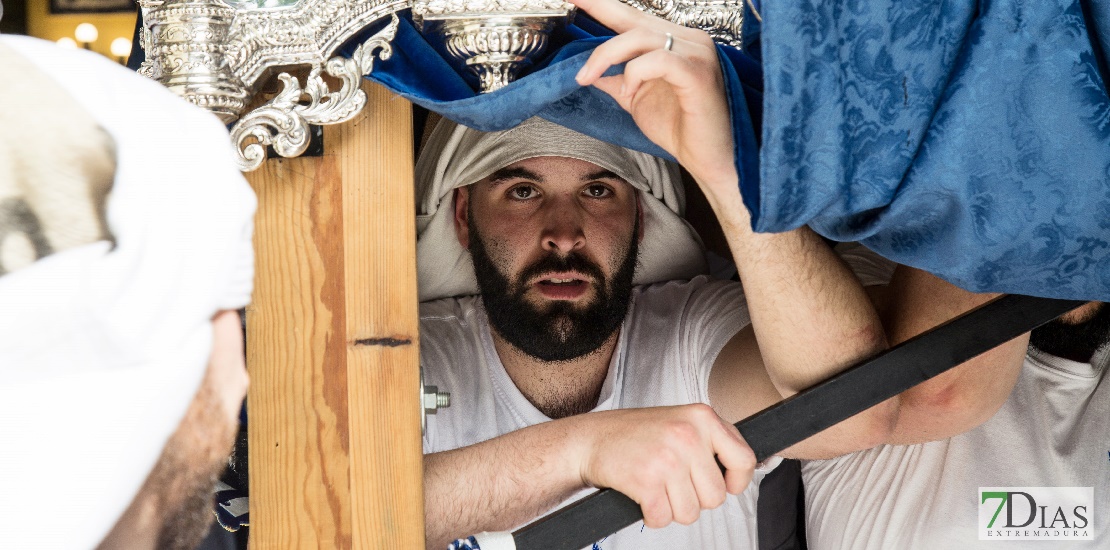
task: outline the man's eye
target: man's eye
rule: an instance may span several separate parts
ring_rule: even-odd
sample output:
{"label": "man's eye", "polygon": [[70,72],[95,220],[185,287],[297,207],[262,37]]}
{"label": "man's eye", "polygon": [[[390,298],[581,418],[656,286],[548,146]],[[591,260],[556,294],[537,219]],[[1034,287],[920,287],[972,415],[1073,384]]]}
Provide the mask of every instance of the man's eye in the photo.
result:
{"label": "man's eye", "polygon": [[509,192],[512,198],[521,200],[531,198],[535,194],[535,190],[530,186],[523,185],[512,188]]}
{"label": "man's eye", "polygon": [[589,197],[594,198],[602,198],[610,196],[612,192],[607,186],[601,185],[591,185],[586,188],[586,193]]}

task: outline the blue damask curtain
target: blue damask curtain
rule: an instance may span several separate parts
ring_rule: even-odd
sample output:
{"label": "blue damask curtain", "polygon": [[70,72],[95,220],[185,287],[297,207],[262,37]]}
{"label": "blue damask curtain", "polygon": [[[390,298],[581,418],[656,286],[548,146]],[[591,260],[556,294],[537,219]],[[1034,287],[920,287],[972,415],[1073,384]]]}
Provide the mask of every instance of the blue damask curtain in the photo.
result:
{"label": "blue damask curtain", "polygon": [[927,0],[869,0],[840,2],[764,2],[763,55],[766,87],[758,229],[777,232],[806,223],[834,240],[858,240],[895,261],[924,268],[968,289],[1084,299],[1110,300],[1110,101],[1107,96],[1105,54],[1110,28],[1110,5],[1070,0]]}

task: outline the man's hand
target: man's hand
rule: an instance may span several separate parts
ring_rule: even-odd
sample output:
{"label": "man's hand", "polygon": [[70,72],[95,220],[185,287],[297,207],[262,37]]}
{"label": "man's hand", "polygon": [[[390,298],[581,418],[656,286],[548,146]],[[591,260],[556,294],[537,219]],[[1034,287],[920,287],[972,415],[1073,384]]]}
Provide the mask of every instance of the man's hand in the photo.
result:
{"label": "man's hand", "polygon": [[[585,415],[581,418],[590,424],[580,457],[582,482],[588,486],[614,488],[640,504],[647,527],[660,528],[672,522],[690,524],[697,520],[702,510],[716,508],[726,500],[726,493],[740,494],[751,480],[756,462],[753,453],[734,426],[723,421],[708,405],[697,404],[684,406],[618,410]],[[723,475],[715,460],[715,455],[727,469]]]}
{"label": "man's hand", "polygon": [[[425,524],[429,547],[440,547],[457,538],[484,531],[505,531],[535,518],[586,487],[607,487],[620,491],[641,505],[646,526],[660,528],[674,521],[687,525],[697,520],[702,510],[720,506],[728,493],[739,494],[749,485],[755,465],[754,454],[733,426],[722,421],[708,405],[693,405],[618,410],[583,414],[531,426],[467,447],[425,455]],[[714,455],[728,469],[724,476],[714,460]],[[480,499],[460,498],[460,495],[483,495]]]}
{"label": "man's hand", "polygon": [[[583,86],[592,85],[612,96],[630,114],[647,137],[675,157],[694,176],[708,196],[717,190],[736,193],[738,177],[735,167],[730,115],[725,94],[724,82],[714,42],[705,31],[684,27],[645,13],[615,0],[568,0],[597,20],[620,34],[597,47],[577,76],[577,82]],[[623,75],[601,77],[609,66],[627,62]],[[674,38],[671,50],[664,49],[668,33]]]}

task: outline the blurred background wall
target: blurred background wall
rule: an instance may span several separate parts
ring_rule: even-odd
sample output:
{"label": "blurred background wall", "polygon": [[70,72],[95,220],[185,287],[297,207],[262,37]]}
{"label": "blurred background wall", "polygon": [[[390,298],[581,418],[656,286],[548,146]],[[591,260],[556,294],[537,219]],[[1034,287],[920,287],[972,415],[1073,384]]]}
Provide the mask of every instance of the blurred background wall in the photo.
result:
{"label": "blurred background wall", "polygon": [[[3,6],[3,15],[0,19],[0,32],[12,34],[24,34],[52,41],[71,39],[79,48],[77,26],[86,22],[96,27],[96,39],[88,43],[88,48],[118,61],[120,56],[112,53],[112,42],[120,38],[131,41],[136,18],[136,7],[127,0],[123,3],[118,0],[105,1],[93,0],[0,0]],[[117,43],[117,52],[120,47]]]}

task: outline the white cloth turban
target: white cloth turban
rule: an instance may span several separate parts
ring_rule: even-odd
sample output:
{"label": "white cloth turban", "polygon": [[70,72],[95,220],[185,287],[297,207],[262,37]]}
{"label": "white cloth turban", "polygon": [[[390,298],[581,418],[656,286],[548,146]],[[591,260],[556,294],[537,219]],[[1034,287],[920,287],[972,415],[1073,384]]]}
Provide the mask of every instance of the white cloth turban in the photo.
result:
{"label": "white cloth turban", "polygon": [[476,182],[504,167],[519,161],[542,156],[568,157],[593,163],[616,174],[640,191],[644,236],[639,246],[640,256],[633,282],[638,285],[693,277],[707,270],[701,239],[683,218],[685,199],[678,167],[656,157],[600,141],[539,118],[530,118],[511,130],[485,133],[443,119],[432,133],[415,167],[418,235],[417,254],[420,301],[479,293],[470,253],[458,243],[454,225],[453,190]]}
{"label": "white cloth turban", "polygon": [[[228,133],[214,116],[184,102],[158,84],[137,75],[101,56],[25,37],[0,36],[0,66],[13,72],[2,88],[34,75],[37,88],[0,100],[0,132],[45,132],[60,136],[59,146],[66,146],[72,128],[54,114],[45,87],[58,87],[88,114],[115,143],[116,166],[106,210],[107,228],[116,244],[104,240],[68,247],[0,277],[0,487],[0,547],[85,549],[95,547],[129,506],[194,398],[207,367],[212,341],[211,317],[219,310],[240,308],[248,302],[253,280],[251,236],[255,197],[234,165]],[[0,140],[0,146],[19,148],[21,143]]]}

